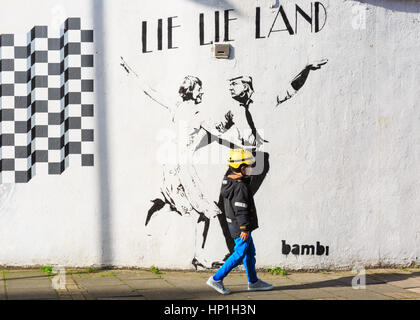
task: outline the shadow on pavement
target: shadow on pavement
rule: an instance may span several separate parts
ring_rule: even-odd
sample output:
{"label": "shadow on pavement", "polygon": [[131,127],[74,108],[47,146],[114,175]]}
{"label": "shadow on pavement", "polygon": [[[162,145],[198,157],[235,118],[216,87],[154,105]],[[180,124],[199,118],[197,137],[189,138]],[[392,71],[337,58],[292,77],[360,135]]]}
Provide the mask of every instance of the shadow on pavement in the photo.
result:
{"label": "shadow on pavement", "polygon": [[[270,299],[269,295],[266,296],[263,294],[271,292],[272,298],[276,297],[276,292],[281,293],[282,291],[315,289],[330,288],[351,288],[352,280],[355,276],[345,276],[343,277],[333,278],[323,281],[309,282],[303,283],[292,284],[276,285],[272,291],[252,292],[246,291],[246,277],[244,277],[244,284],[238,285],[227,286],[233,293],[227,296],[223,296],[207,286],[204,279],[191,279],[187,277],[184,279],[188,286],[183,286],[171,284],[172,287],[168,288],[157,287],[155,288],[139,288],[135,289],[128,287],[125,289],[119,289],[114,286],[100,287],[102,286],[95,287],[94,292],[90,299],[107,299],[130,300],[134,299],[159,300],[184,300],[188,299],[209,300],[220,299],[225,300],[234,299],[244,299],[263,298]],[[369,289],[369,285],[382,284],[394,284],[392,282],[408,280],[416,277],[420,277],[420,272],[407,272],[407,274],[401,273],[375,273],[366,275],[366,281],[367,289]],[[37,294],[36,290],[30,290],[31,292],[22,292],[22,298],[37,299]],[[40,278],[45,278],[49,275],[41,275],[7,279],[5,281]],[[291,279],[280,277],[273,282],[281,282],[282,279],[290,281]],[[94,272],[78,272],[73,274],[91,274]],[[109,270],[108,268],[94,271],[95,274],[103,270]],[[154,279],[157,281],[167,281],[163,279]],[[294,281],[299,282],[299,277]],[[39,292],[41,298],[43,292]],[[182,275],[179,280],[183,280]],[[298,275],[298,272],[292,275]],[[246,294],[251,296],[244,296]]]}
{"label": "shadow on pavement", "polygon": [[[275,291],[296,290],[317,289],[337,287],[348,288],[352,288],[352,281],[355,276],[346,276],[344,277],[322,281],[294,284],[280,285],[274,286],[274,288],[271,292]],[[406,274],[398,273],[384,273],[366,274],[366,286],[377,284],[388,284],[392,285],[392,282],[401,281],[407,280],[411,278],[420,277],[420,272],[411,272]],[[254,293],[245,289],[243,290],[233,290],[231,295],[247,293]],[[197,292],[198,294],[207,292]],[[246,285],[244,282],[244,288]]]}
{"label": "shadow on pavement", "polygon": [[[100,269],[95,269],[92,271],[75,271],[70,273],[66,273],[66,275],[70,276],[71,275],[93,274],[97,274],[101,272],[111,271],[116,270],[110,267],[104,267]],[[32,279],[41,278],[39,279],[51,277],[57,275],[52,273],[53,274],[47,275],[49,274],[42,275],[44,274],[30,276],[24,277],[6,278],[6,282],[8,281],[17,280]],[[0,281],[2,280],[0,277]]]}

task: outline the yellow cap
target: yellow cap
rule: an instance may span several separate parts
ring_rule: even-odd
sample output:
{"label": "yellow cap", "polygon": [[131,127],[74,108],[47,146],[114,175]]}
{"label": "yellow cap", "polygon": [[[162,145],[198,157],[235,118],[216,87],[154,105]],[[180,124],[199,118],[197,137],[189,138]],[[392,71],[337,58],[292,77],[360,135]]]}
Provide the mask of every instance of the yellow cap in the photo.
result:
{"label": "yellow cap", "polygon": [[228,165],[233,168],[237,169],[243,164],[251,165],[255,163],[255,159],[252,154],[248,151],[244,149],[234,149],[230,151],[228,159]]}

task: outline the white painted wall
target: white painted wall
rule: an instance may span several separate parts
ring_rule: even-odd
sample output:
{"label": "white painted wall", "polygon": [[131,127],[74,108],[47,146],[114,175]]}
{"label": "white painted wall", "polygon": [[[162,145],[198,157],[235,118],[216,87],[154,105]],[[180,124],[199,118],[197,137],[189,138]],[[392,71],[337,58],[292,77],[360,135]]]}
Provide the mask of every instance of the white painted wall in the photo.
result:
{"label": "white painted wall", "polygon": [[[328,16],[325,26],[319,33],[308,32],[309,26],[302,22],[298,33],[290,37],[286,32],[273,33],[269,38],[255,40],[255,7],[261,7],[262,35],[267,35],[278,8],[270,9],[270,1],[209,0],[145,1],[122,0],[118,1],[53,0],[19,1],[3,0],[0,5],[0,33],[26,33],[35,25],[51,25],[58,13],[64,17],[80,17],[95,30],[95,95],[95,167],[72,166],[60,176],[37,176],[26,184],[1,185],[0,202],[0,265],[20,266],[58,264],[66,266],[105,265],[188,269],[195,254],[207,264],[227,254],[223,238],[217,233],[218,225],[212,221],[207,246],[201,254],[196,248],[201,238],[202,224],[196,225],[197,215],[179,216],[166,208],[154,216],[146,228],[145,219],[152,200],[159,195],[162,179],[162,166],[156,159],[162,147],[159,136],[171,127],[167,111],[149,99],[120,65],[121,55],[151,87],[174,100],[184,75],[195,75],[202,80],[206,106],[228,109],[234,102],[229,95],[227,79],[241,75],[252,75],[255,91],[260,94],[258,109],[251,110],[257,126],[269,142],[263,146],[270,155],[270,170],[256,197],[260,226],[253,234],[257,252],[257,267],[280,266],[287,268],[342,268],[355,266],[404,265],[420,260],[420,183],[420,110],[418,106],[420,75],[419,63],[420,3],[413,1],[321,1],[326,8]],[[199,46],[198,19],[200,12],[206,15],[206,36],[210,38],[213,27],[209,20],[215,10],[233,9],[230,33],[233,39],[234,59],[222,60],[212,59],[210,46]],[[291,99],[275,110],[276,96],[306,64],[326,57],[330,60],[322,69],[310,74],[303,88]],[[197,165],[208,199],[216,201],[226,163]],[[177,16],[173,42],[180,49],[156,51],[156,19]],[[329,256],[282,255],[282,239],[289,244],[321,244],[329,247]],[[141,21],[148,21],[151,53],[142,54]],[[286,1],[285,9],[294,25],[293,4],[299,4],[305,11],[309,8],[307,0]],[[220,146],[221,159],[225,158],[229,150]],[[166,20],[164,20],[164,48],[166,44]]]}

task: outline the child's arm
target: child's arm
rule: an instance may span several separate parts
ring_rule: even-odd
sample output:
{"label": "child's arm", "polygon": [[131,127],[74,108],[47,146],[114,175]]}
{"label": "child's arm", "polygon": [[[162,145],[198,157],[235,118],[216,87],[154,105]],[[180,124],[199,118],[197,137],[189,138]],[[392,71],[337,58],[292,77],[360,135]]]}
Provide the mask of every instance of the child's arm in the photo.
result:
{"label": "child's arm", "polygon": [[239,183],[237,189],[234,194],[232,201],[235,213],[236,218],[241,232],[249,232],[250,219],[249,218],[249,192],[247,187],[243,183]]}

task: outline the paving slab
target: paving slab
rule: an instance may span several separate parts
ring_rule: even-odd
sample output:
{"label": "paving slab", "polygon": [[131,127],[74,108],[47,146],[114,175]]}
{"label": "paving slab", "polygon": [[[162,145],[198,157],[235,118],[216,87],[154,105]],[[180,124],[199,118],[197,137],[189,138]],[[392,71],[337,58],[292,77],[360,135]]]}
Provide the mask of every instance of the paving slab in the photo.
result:
{"label": "paving slab", "polygon": [[271,279],[263,278],[261,279],[272,284],[276,287],[285,286],[298,286],[303,285],[285,276],[279,276],[276,278]]}
{"label": "paving slab", "polygon": [[200,280],[193,279],[195,280],[187,279],[177,279],[173,278],[175,279],[165,279],[165,280],[169,286],[174,287],[181,288],[186,291],[191,292],[198,291],[202,289],[206,286],[207,286],[206,283],[207,279],[198,279]]}
{"label": "paving slab", "polygon": [[298,290],[317,289],[319,290],[324,289],[328,290],[328,288],[335,287],[340,287],[338,288],[347,287],[346,285],[339,281],[335,279],[330,280],[318,281],[312,283],[305,281],[301,283],[297,282],[298,281],[293,281],[290,279],[283,279],[285,280],[276,281],[272,281],[273,285],[279,290]]}
{"label": "paving slab", "polygon": [[205,284],[210,275],[199,273],[168,273],[163,275],[162,274],[161,279],[171,285],[176,286],[184,287],[188,288],[201,287]]}
{"label": "paving slab", "polygon": [[57,300],[58,296],[55,290],[51,289],[39,288],[22,288],[16,289],[17,288],[8,290],[7,294],[8,300],[45,300],[43,299],[52,300]]}
{"label": "paving slab", "polygon": [[332,287],[327,289],[329,293],[330,293],[335,297],[340,299],[361,300],[392,300],[393,298],[392,297],[375,292],[365,289],[354,289],[351,287],[346,288],[342,287]]}
{"label": "paving slab", "polygon": [[420,297],[420,287],[416,288],[409,288],[408,291],[418,294],[418,297]]}
{"label": "paving slab", "polygon": [[92,296],[97,299],[97,298],[112,297],[125,297],[136,296],[140,295],[139,293],[125,285],[119,285],[117,286],[109,286],[93,287],[89,288],[86,290],[87,294]]}
{"label": "paving slab", "polygon": [[2,281],[0,281],[0,300],[6,300],[6,290]]}
{"label": "paving slab", "polygon": [[207,280],[208,279],[210,275],[214,274],[215,273],[211,273],[207,272],[208,273],[200,272],[168,272],[159,275],[159,278],[164,279],[180,278],[193,279],[203,279]]}
{"label": "paving slab", "polygon": [[7,280],[6,282],[6,286],[7,290],[10,290],[14,288],[25,288],[29,289],[34,288],[45,288],[47,289],[52,288],[52,283],[49,279],[41,280],[28,280],[22,279],[20,280]]}
{"label": "paving slab", "polygon": [[150,271],[129,270],[114,270],[113,272],[117,278],[124,279],[140,279],[138,280],[145,279],[160,279],[161,275],[156,274]]}
{"label": "paving slab", "polygon": [[307,283],[322,282],[331,280],[331,279],[327,277],[327,275],[319,273],[291,273],[287,275],[287,278],[296,282],[301,283]]}
{"label": "paving slab", "polygon": [[255,292],[252,294],[248,294],[247,296],[249,300],[298,300],[299,298],[295,296],[288,294],[288,293],[276,290],[276,291],[259,292]]}
{"label": "paving slab", "polygon": [[145,297],[141,296],[130,296],[128,297],[105,297],[99,298],[96,300],[148,300]]}
{"label": "paving slab", "polygon": [[86,300],[86,298],[84,294],[80,292],[76,293],[74,292],[70,292],[70,294],[73,300]]}
{"label": "paving slab", "polygon": [[381,280],[385,283],[402,288],[411,288],[420,287],[420,274],[418,273],[408,273],[410,274],[402,273],[385,273],[381,274],[372,274],[371,276],[374,278]]}
{"label": "paving slab", "polygon": [[122,282],[130,287],[134,289],[143,290],[147,290],[154,289],[158,290],[162,289],[171,288],[174,286],[162,279],[147,279],[143,280],[135,279],[126,279],[122,281]]}
{"label": "paving slab", "polygon": [[36,280],[49,279],[49,277],[45,272],[41,271],[21,271],[12,270],[14,271],[8,270],[7,269],[4,273],[4,278],[5,276],[6,281],[11,280]]}
{"label": "paving slab", "polygon": [[[352,274],[351,276],[343,276],[339,277],[335,276],[326,276],[329,278],[342,286],[347,287],[352,287],[352,282],[356,274]],[[381,284],[385,283],[384,281],[378,278],[376,278],[371,275],[365,275],[365,283],[366,285],[373,284]],[[328,286],[330,282],[329,281],[325,283]]]}
{"label": "paving slab", "polygon": [[[293,297],[306,300],[315,299],[334,298],[335,296],[334,294],[330,293],[327,289],[319,288],[311,288],[305,285],[303,285],[298,288],[294,289],[290,289],[290,286],[282,287],[275,287],[276,291],[279,291],[287,294]],[[273,291],[273,295],[277,294]]]}
{"label": "paving slab", "polygon": [[122,284],[122,283],[119,279],[115,278],[105,278],[101,279],[99,278],[97,279],[74,279],[74,282],[80,287],[90,287],[94,286],[97,287],[106,286],[110,286],[114,285],[117,286]]}
{"label": "paving slab", "polygon": [[[258,277],[275,285],[275,290],[263,292],[247,292],[247,278],[245,272],[232,272],[224,281],[225,286],[231,290],[232,294],[225,297],[206,285],[207,279],[214,274],[214,270],[202,272],[180,271],[165,271],[160,274],[156,274],[148,270],[119,270],[102,270],[97,272],[77,271],[72,270],[66,277],[66,290],[53,290],[50,278],[41,270],[9,270],[5,272],[6,281],[0,280],[0,299],[15,299],[108,300],[172,300],[176,299],[185,300],[280,300],[313,299],[317,300],[354,299],[382,300],[397,299],[420,299],[420,272],[397,269],[384,269],[366,270],[366,289],[355,290],[350,286],[355,274],[350,271],[326,272],[289,272],[287,276],[277,275],[272,275],[266,272],[258,272]],[[7,294],[3,287],[6,283]]]}
{"label": "paving slab", "polygon": [[72,296],[69,294],[59,294],[59,300],[73,300]]}
{"label": "paving slab", "polygon": [[188,292],[184,290],[179,288],[169,287],[170,288],[152,289],[140,290],[136,290],[139,294],[143,296],[148,300],[176,300],[193,299],[196,294],[196,292]]}
{"label": "paving slab", "polygon": [[367,288],[371,291],[391,297],[396,299],[407,298],[420,298],[420,292],[418,293],[403,289],[396,286],[394,286],[387,284],[372,284],[367,286]]}
{"label": "paving slab", "polygon": [[228,295],[223,295],[217,292],[209,287],[210,291],[206,290],[200,291],[195,291],[192,298],[188,298],[187,300],[222,300],[220,301],[229,300],[241,300],[245,301],[250,300],[247,294],[244,290],[232,291],[232,293]]}
{"label": "paving slab", "polygon": [[339,271],[335,272],[326,272],[322,275],[329,279],[335,280],[342,279],[345,281],[347,280],[345,279],[353,278],[356,274],[350,271]]}

